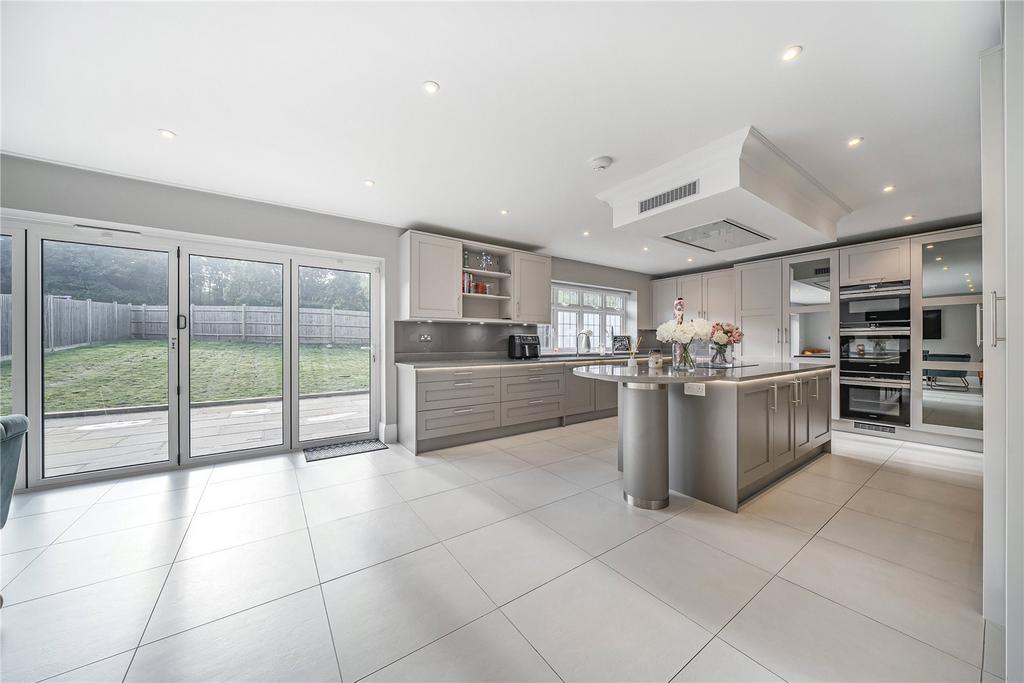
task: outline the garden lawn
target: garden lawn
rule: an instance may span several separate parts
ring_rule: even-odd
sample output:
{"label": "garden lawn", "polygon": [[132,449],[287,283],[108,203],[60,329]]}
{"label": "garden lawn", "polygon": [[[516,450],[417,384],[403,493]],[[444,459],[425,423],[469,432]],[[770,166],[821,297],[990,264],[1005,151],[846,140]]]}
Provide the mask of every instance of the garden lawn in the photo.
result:
{"label": "garden lawn", "polygon": [[[46,413],[137,406],[165,405],[167,401],[167,344],[159,340],[135,340],[92,345],[48,353],[44,357]],[[216,401],[281,396],[282,378],[281,346],[277,345],[234,342],[193,342],[191,349],[192,402]],[[369,385],[369,354],[354,346],[333,346],[301,345],[300,350],[300,395],[353,390],[367,390]],[[9,387],[9,362],[0,366],[0,383]]]}

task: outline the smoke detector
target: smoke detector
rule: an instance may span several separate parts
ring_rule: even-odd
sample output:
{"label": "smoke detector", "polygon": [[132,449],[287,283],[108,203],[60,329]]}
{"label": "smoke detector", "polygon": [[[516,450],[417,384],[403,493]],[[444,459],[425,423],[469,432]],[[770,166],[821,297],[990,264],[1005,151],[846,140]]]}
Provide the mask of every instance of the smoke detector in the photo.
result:
{"label": "smoke detector", "polygon": [[590,160],[591,168],[595,171],[604,171],[613,163],[613,159],[609,156],[599,156]]}

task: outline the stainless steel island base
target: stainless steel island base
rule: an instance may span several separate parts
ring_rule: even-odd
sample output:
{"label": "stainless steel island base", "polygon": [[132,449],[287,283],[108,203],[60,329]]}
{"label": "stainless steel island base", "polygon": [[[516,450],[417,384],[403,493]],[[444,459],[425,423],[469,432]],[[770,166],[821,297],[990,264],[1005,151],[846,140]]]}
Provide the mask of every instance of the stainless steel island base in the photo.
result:
{"label": "stainless steel island base", "polygon": [[623,498],[631,505],[645,509],[662,509],[669,505],[668,411],[668,392],[665,384],[627,383],[622,383],[619,395],[619,414],[623,464]]}

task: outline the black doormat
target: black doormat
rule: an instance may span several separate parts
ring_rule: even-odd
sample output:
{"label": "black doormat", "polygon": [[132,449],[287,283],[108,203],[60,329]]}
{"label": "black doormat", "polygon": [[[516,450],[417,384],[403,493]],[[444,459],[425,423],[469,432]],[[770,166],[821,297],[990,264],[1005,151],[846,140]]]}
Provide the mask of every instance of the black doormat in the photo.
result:
{"label": "black doormat", "polygon": [[376,439],[368,439],[336,444],[307,448],[303,451],[307,462],[310,462],[368,452],[388,449],[387,445]]}

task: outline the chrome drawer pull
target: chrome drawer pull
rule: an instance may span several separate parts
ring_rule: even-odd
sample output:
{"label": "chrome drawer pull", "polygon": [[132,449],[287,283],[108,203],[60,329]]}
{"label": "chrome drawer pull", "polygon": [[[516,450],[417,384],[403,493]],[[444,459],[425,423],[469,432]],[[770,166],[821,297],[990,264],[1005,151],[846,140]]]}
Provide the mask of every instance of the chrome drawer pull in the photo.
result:
{"label": "chrome drawer pull", "polygon": [[474,371],[457,371],[452,374],[455,376],[459,376],[472,375]]}
{"label": "chrome drawer pull", "polygon": [[541,404],[545,402],[544,400],[540,399],[536,400],[528,401],[528,405]]}
{"label": "chrome drawer pull", "polygon": [[771,388],[773,392],[773,403],[771,407],[771,411],[777,411],[778,407],[778,384],[772,384]]}
{"label": "chrome drawer pull", "polygon": [[530,382],[540,381],[544,381],[545,377],[531,377],[526,380]]}
{"label": "chrome drawer pull", "polygon": [[472,386],[474,382],[470,381],[464,381],[462,382],[456,382],[452,385],[458,387],[465,386]]}
{"label": "chrome drawer pull", "polygon": [[465,408],[461,409],[457,409],[453,411],[453,414],[462,414],[469,413],[473,412],[474,408]]}

